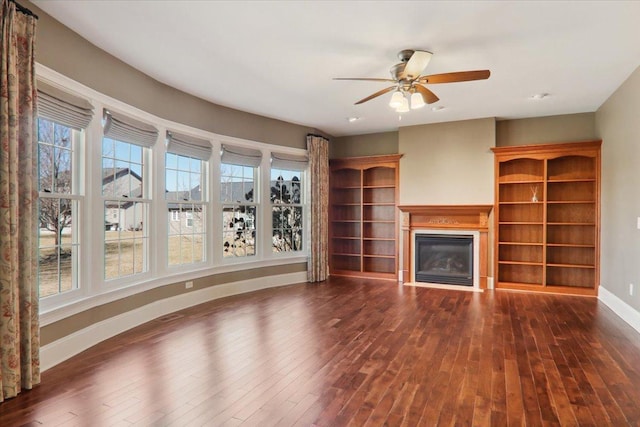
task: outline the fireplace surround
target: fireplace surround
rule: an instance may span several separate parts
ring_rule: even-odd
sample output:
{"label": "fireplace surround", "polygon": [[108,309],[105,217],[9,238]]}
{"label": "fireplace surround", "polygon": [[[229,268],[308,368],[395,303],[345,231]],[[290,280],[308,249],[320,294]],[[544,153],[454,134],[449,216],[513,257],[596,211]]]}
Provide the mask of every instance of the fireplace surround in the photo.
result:
{"label": "fireplace surround", "polygon": [[399,206],[401,213],[402,251],[401,282],[415,282],[415,235],[424,233],[433,234],[469,235],[475,236],[477,251],[477,287],[481,289],[487,289],[487,277],[489,261],[489,249],[488,240],[489,224],[488,217],[493,205],[403,205]]}

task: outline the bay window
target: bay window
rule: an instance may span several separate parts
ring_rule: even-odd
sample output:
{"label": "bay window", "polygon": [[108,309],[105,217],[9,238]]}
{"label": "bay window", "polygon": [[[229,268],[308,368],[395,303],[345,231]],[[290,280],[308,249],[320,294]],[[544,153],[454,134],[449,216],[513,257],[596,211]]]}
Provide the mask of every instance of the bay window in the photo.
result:
{"label": "bay window", "polygon": [[[217,135],[158,118],[52,74],[40,77],[56,84],[38,83],[39,219],[39,290],[43,312],[58,317],[57,310],[72,312],[94,297],[101,296],[95,301],[109,301],[147,289],[182,280],[184,274],[195,277],[239,269],[284,264],[288,256],[296,263],[307,246],[305,235],[307,160],[302,150],[285,149],[283,154],[266,144]],[[101,121],[93,116],[94,106],[103,113]],[[161,131],[165,134],[164,145],[156,145]],[[214,146],[221,156],[211,156]],[[271,153],[271,165],[264,158]]]}

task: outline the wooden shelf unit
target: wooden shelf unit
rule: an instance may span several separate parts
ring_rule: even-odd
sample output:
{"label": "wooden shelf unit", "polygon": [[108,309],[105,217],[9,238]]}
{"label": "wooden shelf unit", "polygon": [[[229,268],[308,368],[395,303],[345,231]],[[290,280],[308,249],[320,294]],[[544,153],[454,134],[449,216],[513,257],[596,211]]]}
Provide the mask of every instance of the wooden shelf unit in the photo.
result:
{"label": "wooden shelf unit", "polygon": [[398,262],[398,197],[399,163],[400,155],[389,155],[338,159],[330,160],[330,218],[329,231],[330,235],[329,258],[330,274],[374,278],[397,280]]}
{"label": "wooden shelf unit", "polygon": [[494,275],[496,288],[500,288],[588,295],[597,295],[599,283],[600,195],[601,141],[502,147],[492,148],[495,155],[495,262]]}

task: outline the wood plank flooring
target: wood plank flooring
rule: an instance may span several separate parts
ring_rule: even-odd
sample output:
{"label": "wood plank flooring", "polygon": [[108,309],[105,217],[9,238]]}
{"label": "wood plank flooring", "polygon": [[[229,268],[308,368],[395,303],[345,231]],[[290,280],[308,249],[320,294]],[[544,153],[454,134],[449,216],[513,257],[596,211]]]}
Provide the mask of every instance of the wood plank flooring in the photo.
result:
{"label": "wood plank flooring", "polygon": [[0,426],[365,426],[451,426],[561,425],[608,426],[640,425],[640,335],[594,298],[519,293],[503,291],[477,293],[399,286],[392,282],[334,278],[325,283],[292,285],[209,302],[148,323],[102,343],[45,372],[40,386],[0,405]]}

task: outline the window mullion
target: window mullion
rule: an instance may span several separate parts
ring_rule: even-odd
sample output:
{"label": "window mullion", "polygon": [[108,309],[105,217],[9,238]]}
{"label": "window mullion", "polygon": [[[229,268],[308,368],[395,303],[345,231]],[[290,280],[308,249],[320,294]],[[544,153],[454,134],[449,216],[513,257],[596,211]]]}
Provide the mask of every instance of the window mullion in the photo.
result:
{"label": "window mullion", "polygon": [[[209,213],[207,224],[208,228],[206,236],[207,246],[207,257],[210,266],[220,265],[223,260],[222,244],[223,240],[221,189],[221,159],[219,155],[213,154],[210,159],[207,179],[209,199],[208,203]],[[213,146],[213,153],[219,153],[221,148],[219,143],[215,142]]]}
{"label": "window mullion", "polygon": [[[142,195],[146,197],[151,197],[150,204],[150,209],[147,213],[147,217],[150,222],[151,226],[146,228],[148,235],[146,241],[149,246],[147,252],[149,269],[154,276],[167,274],[167,250],[168,240],[167,235],[168,223],[165,193],[165,165],[166,147],[163,140],[162,143],[156,143],[150,152],[145,172],[147,181],[147,193]],[[165,135],[166,129],[158,127],[159,135]]]}
{"label": "window mullion", "polygon": [[[104,282],[104,261],[105,257],[103,240],[105,231],[104,213],[104,203],[101,196],[102,188],[102,163],[101,152],[102,130],[101,117],[95,116],[85,132],[86,139],[85,150],[81,157],[85,164],[85,189],[84,193],[86,197],[85,208],[87,213],[83,227],[83,242],[86,248],[83,255],[88,262],[81,261],[81,277],[84,284],[85,292],[88,296],[98,294]],[[93,104],[99,111],[102,107],[97,101]]]}

